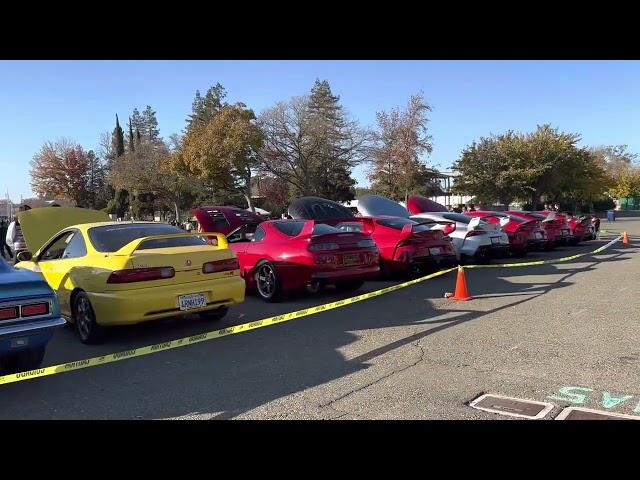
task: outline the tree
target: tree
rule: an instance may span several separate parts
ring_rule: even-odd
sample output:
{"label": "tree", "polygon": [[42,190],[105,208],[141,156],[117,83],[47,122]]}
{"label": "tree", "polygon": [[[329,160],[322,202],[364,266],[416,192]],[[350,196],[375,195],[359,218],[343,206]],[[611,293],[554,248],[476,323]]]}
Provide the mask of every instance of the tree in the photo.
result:
{"label": "tree", "polygon": [[291,199],[289,189],[289,184],[274,176],[262,174],[253,178],[254,182],[253,191],[260,197],[265,198],[261,206],[265,209],[273,214],[278,215],[285,212]]}
{"label": "tree", "polygon": [[86,205],[88,194],[88,187],[87,183],[89,168],[89,159],[87,154],[79,144],[65,139],[54,142],[46,141],[40,151],[34,155],[31,165],[31,188],[38,196],[59,198],[71,200],[79,206]]}
{"label": "tree", "polygon": [[88,168],[87,173],[87,205],[94,209],[99,209],[104,208],[107,204],[109,192],[106,187],[106,175],[105,166],[99,157],[95,154],[93,150],[89,150],[87,153]]}
{"label": "tree", "polygon": [[119,124],[118,116],[116,113],[116,125],[112,134],[112,151],[116,157],[123,155],[125,151],[123,131]]}
{"label": "tree", "polygon": [[135,149],[135,144],[134,139],[133,130],[131,122],[131,117],[129,117],[129,151],[134,153]]}
{"label": "tree", "polygon": [[151,141],[149,142],[155,143],[159,141],[159,135],[158,122],[156,118],[156,112],[148,104],[142,114],[142,126],[137,127],[137,131],[144,135],[146,141]]}
{"label": "tree", "polygon": [[317,145],[312,163],[313,189],[317,195],[337,201],[349,200],[353,198],[355,181],[351,176],[352,168],[367,159],[369,134],[358,127],[357,122],[348,120],[342,106],[339,102],[340,97],[333,94],[328,81],[316,80],[309,97],[310,142]]}
{"label": "tree", "polygon": [[249,208],[253,208],[251,197],[251,182],[252,170],[257,164],[257,153],[262,146],[262,132],[256,123],[255,114],[242,103],[224,106],[210,121],[192,127],[182,140],[179,151],[172,158],[172,170],[183,176],[195,176],[217,190],[241,193],[247,201]]}
{"label": "tree", "polygon": [[432,137],[428,133],[428,119],[427,115],[432,109],[426,102],[422,94],[411,95],[407,105],[404,109],[396,108],[389,112],[378,112],[376,116],[378,128],[375,134],[376,144],[372,152],[371,166],[368,175],[373,191],[396,200],[403,200],[411,193],[423,193],[431,173],[422,157],[424,153],[430,154],[432,150]]}
{"label": "tree", "polygon": [[192,106],[192,112],[189,116],[186,122],[187,123],[186,132],[189,132],[191,128],[203,125],[209,122],[223,107],[227,105],[224,101],[226,96],[226,92],[224,88],[219,82],[208,89],[203,98],[197,89]]}

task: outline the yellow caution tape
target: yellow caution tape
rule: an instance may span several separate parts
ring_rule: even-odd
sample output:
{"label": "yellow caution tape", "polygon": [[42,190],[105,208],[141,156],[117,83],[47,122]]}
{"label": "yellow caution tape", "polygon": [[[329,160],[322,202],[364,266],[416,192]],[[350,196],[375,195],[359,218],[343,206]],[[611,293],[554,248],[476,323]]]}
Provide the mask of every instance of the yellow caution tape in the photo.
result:
{"label": "yellow caution tape", "polygon": [[[454,267],[391,286],[345,299],[303,309],[242,324],[161,343],[105,355],[42,368],[10,375],[0,376],[0,385],[18,382],[96,366],[186,346],[214,339],[261,328],[342,307],[383,295],[454,271],[458,267]],[[481,265],[469,265],[464,268],[494,268],[539,265],[567,261],[586,255],[600,252],[619,240],[621,236],[592,252],[575,255],[558,259],[530,262],[503,264]]]}

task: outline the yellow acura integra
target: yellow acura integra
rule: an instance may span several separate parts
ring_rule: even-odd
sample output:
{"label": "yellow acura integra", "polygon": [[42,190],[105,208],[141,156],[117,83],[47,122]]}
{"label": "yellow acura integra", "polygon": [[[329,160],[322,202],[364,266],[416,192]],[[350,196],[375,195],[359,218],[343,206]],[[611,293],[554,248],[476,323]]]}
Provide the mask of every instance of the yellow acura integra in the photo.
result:
{"label": "yellow acura integra", "polygon": [[197,234],[190,234],[168,224],[149,222],[111,222],[105,213],[81,208],[58,208],[44,207],[19,213],[19,219],[29,252],[20,253],[16,267],[40,272],[58,295],[62,314],[75,325],[83,343],[96,343],[104,336],[104,326],[132,324],[188,313],[197,313],[206,319],[220,319],[225,315],[229,306],[243,302],[246,282],[240,277],[237,257],[229,248],[224,235],[216,234],[219,245],[213,246]]}

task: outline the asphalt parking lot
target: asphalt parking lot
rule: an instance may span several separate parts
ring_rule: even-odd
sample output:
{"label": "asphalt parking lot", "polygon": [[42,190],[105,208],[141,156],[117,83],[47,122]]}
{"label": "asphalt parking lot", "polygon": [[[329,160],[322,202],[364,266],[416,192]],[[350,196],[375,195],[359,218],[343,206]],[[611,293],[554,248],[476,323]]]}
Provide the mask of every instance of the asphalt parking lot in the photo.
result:
{"label": "asphalt parking lot", "polygon": [[[506,419],[511,418],[471,409],[466,403],[484,392],[550,402],[555,405],[551,418],[564,406],[574,405],[640,416],[640,390],[637,372],[640,360],[637,332],[640,319],[640,219],[620,219],[616,222],[602,222],[601,228],[630,233],[632,246],[617,244],[599,256],[588,255],[572,262],[527,267],[466,270],[469,292],[477,298],[469,302],[454,302],[442,297],[456,286],[454,272],[370,300],[276,325],[189,346],[91,368],[0,386],[0,419]],[[45,366],[121,351],[263,318],[347,297],[330,291],[315,295],[299,296],[281,304],[266,304],[252,295],[220,322],[207,323],[193,317],[114,329],[103,346],[82,346],[71,327],[58,330],[47,351]],[[611,238],[529,255],[524,261],[590,252]],[[376,290],[397,282],[368,282],[362,291]]]}

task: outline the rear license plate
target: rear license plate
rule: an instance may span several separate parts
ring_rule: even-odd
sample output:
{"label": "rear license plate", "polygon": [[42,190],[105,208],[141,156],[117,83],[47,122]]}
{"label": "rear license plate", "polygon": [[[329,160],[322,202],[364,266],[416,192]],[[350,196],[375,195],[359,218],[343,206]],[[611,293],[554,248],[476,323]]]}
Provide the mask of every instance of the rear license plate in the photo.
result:
{"label": "rear license plate", "polygon": [[361,259],[359,254],[348,254],[343,256],[343,264],[346,265],[357,265],[362,263]]}
{"label": "rear license plate", "polygon": [[491,237],[491,240],[492,244],[499,244],[501,243],[500,238],[501,237]]}
{"label": "rear license plate", "polygon": [[26,346],[29,344],[29,337],[21,337],[19,338],[15,338],[11,339],[11,343],[10,348],[18,348]]}
{"label": "rear license plate", "polygon": [[538,239],[542,239],[543,237],[542,233],[540,232],[535,232],[535,238]]}
{"label": "rear license plate", "polygon": [[562,230],[562,236],[568,236],[568,230]]}
{"label": "rear license plate", "polygon": [[204,294],[191,294],[189,295],[182,295],[178,297],[179,301],[179,307],[182,311],[200,308],[207,306],[206,298]]}
{"label": "rear license plate", "polygon": [[442,252],[441,251],[440,247],[433,247],[428,249],[431,255],[438,255]]}

